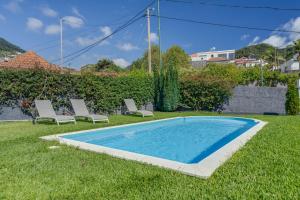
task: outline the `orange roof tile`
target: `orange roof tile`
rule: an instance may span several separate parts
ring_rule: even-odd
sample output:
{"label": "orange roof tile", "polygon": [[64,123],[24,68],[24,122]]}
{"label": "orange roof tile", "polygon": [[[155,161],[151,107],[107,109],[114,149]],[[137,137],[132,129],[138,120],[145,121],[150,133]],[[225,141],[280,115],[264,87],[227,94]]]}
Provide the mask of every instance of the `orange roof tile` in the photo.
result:
{"label": "orange roof tile", "polygon": [[62,70],[59,66],[52,64],[51,64],[43,58],[32,51],[28,51],[28,52],[18,55],[14,58],[7,61],[4,61],[0,62],[0,68],[20,69],[26,69],[41,68],[47,70],[54,71],[58,71]]}

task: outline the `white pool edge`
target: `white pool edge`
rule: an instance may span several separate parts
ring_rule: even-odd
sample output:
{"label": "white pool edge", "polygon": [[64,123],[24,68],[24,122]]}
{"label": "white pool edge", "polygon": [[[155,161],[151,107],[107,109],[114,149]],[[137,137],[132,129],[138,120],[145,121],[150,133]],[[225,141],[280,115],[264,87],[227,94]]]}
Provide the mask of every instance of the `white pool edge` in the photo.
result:
{"label": "white pool edge", "polygon": [[[257,119],[237,117],[223,116],[188,116],[186,117],[179,117],[156,120],[149,121],[116,126],[87,130],[67,133],[47,136],[41,137],[41,139],[51,141],[57,141],[63,144],[76,147],[80,149],[86,150],[94,152],[107,154],[116,157],[128,160],[132,160],[141,162],[165,168],[174,170],[188,175],[200,177],[206,179],[210,177],[218,167],[219,167],[227,160],[237,151],[243,146],[268,123]],[[255,120],[257,124],[213,153],[204,159],[197,163],[193,164],[188,164],[165,159],[155,157],[121,150],[97,145],[86,143],[60,137],[67,135],[80,133],[88,131],[101,130],[135,125],[160,121],[168,120],[178,118],[186,118],[188,117],[218,117],[248,119]]]}

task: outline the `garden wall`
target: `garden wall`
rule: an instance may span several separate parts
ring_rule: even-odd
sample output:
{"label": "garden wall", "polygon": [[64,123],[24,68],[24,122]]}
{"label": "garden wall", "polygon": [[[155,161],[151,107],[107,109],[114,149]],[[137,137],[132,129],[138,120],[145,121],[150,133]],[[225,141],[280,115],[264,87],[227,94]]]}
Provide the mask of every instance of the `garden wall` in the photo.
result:
{"label": "garden wall", "polygon": [[272,113],[281,114],[286,114],[285,106],[287,87],[265,87],[243,86],[238,86],[233,89],[233,94],[228,103],[223,107],[225,108],[224,113],[239,113],[260,114]]}
{"label": "garden wall", "polygon": [[[32,117],[22,112],[21,108],[17,106],[12,107],[6,106],[0,108],[0,121],[3,120],[32,120]],[[114,110],[113,114],[123,114],[127,111],[126,110],[125,106],[120,106],[118,109]],[[152,103],[147,103],[149,104],[143,105],[142,104],[141,109],[145,109],[148,110],[153,111],[153,107]],[[62,109],[60,109],[55,112],[58,114],[63,114]]]}

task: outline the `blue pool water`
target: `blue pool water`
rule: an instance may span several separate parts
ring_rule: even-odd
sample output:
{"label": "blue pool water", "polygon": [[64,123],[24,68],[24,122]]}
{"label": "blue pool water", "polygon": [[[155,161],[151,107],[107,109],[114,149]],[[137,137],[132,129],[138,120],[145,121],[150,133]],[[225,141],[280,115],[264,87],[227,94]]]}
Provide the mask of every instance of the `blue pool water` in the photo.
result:
{"label": "blue pool water", "polygon": [[177,118],[160,121],[155,121],[148,123],[136,124],[128,126],[118,127],[108,129],[92,131],[62,136],[61,137],[68,139],[107,147],[157,157],[189,164],[193,163],[197,163],[243,133],[257,124],[254,120],[239,118],[217,117],[186,117],[184,118]]}

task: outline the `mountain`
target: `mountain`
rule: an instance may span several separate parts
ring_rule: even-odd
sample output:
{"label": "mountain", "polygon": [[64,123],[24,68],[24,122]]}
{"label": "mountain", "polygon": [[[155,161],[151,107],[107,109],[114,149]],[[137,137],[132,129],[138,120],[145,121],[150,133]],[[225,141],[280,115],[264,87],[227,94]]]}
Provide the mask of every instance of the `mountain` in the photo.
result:
{"label": "mountain", "polygon": [[250,57],[259,59],[267,57],[270,57],[270,54],[274,56],[276,52],[276,56],[280,58],[288,60],[292,58],[296,51],[295,50],[294,45],[290,45],[284,48],[278,49],[274,49],[276,48],[270,45],[266,44],[261,43],[263,44],[259,44],[245,47],[240,49],[236,51],[236,56],[237,58],[246,57]]}
{"label": "mountain", "polygon": [[3,38],[0,37],[0,57],[8,56],[12,54],[16,54],[17,52],[24,53],[25,51],[19,47],[9,42]]}

